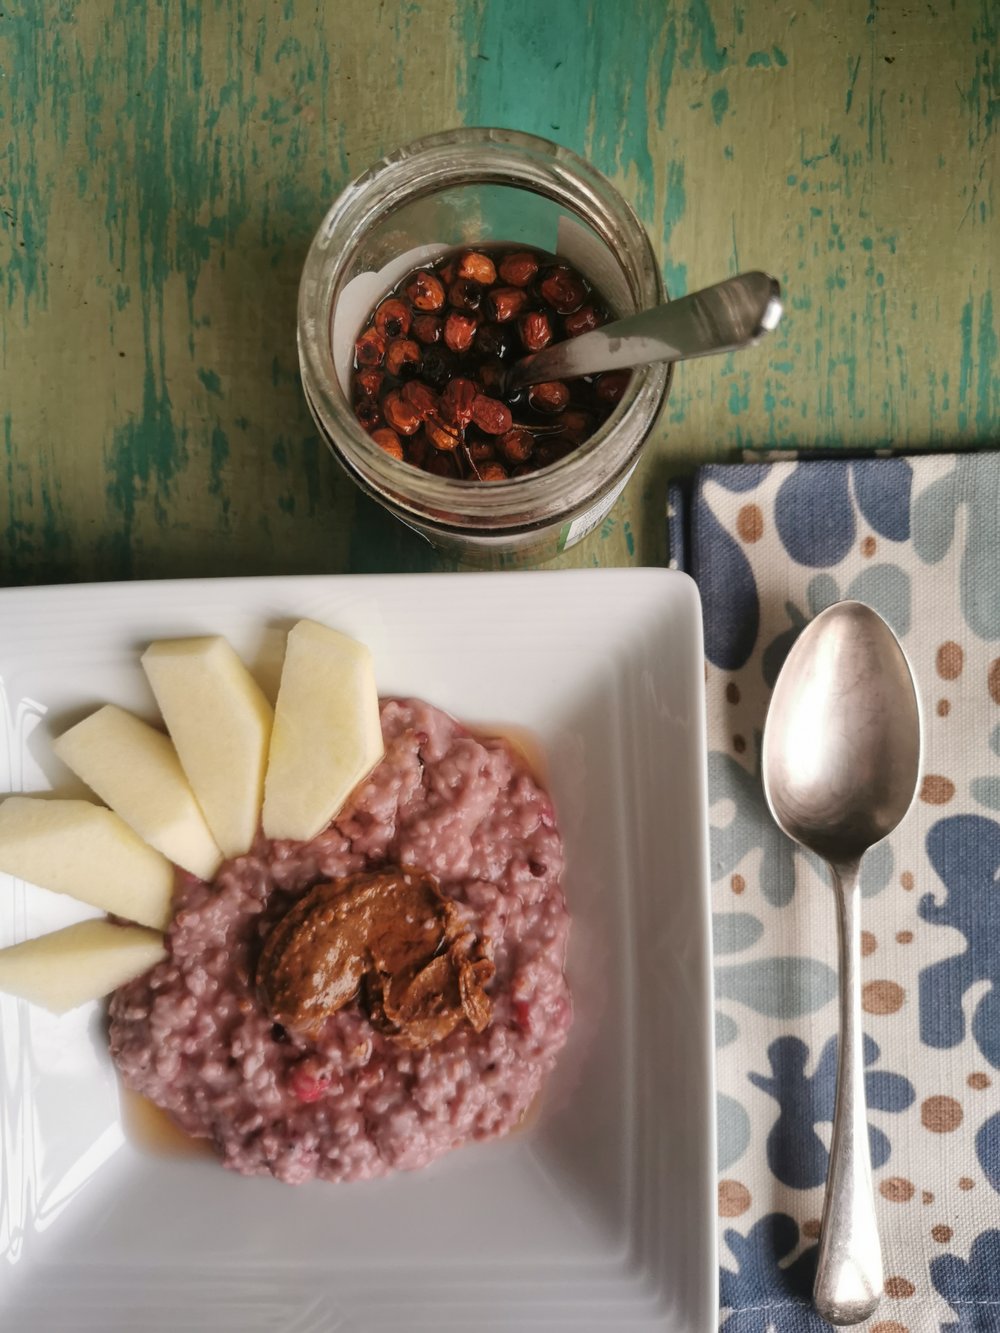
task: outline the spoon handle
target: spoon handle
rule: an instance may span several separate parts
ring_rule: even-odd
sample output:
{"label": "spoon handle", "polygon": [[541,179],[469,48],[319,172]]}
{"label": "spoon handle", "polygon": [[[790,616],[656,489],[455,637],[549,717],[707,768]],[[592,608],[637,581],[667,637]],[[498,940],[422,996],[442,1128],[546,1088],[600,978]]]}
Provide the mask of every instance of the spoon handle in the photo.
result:
{"label": "spoon handle", "polygon": [[869,1317],[877,1306],[883,1289],[883,1272],[872,1181],[864,1083],[864,1065],[860,993],[860,891],[858,885],[859,861],[831,866],[837,903],[839,952],[840,1036],[833,1132],[813,1299],[819,1315],[836,1325],[856,1324]]}
{"label": "spoon handle", "polygon": [[578,337],[566,339],[521,359],[511,368],[510,388],[661,361],[674,361],[733,351],[753,344],[777,326],[782,314],[779,283],[771,275],[757,271],[741,274],[688,295],[622,319]]}

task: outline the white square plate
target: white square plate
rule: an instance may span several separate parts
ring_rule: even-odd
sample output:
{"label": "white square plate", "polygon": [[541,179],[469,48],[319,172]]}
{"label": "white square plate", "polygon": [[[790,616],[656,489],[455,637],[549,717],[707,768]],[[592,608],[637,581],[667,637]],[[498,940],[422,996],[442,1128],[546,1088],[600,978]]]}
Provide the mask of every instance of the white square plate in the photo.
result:
{"label": "white square plate", "polygon": [[[713,1062],[701,621],[697,592],[686,576],[656,569],[527,574],[285,578],[37,588],[0,591],[0,790],[81,792],[49,750],[51,737],[104,700],[155,717],[137,653],[153,637],[224,633],[271,690],[276,683],[285,629],[305,615],[365,640],[374,654],[381,693],[419,695],[467,721],[535,734],[568,847],[567,895],[573,919],[569,967],[577,1019],[536,1118],[508,1140],[457,1150],[425,1171],[368,1183],[295,1187],[229,1174],[203,1156],[160,1156],[123,1130],[119,1086],[106,1049],[102,1005],[89,1005],[60,1020],[6,996],[0,1002],[0,1327],[21,1333],[230,1330],[234,1333],[399,1330],[649,1330],[707,1333],[717,1324]],[[0,944],[31,937],[85,915],[67,900],[0,875]]]}

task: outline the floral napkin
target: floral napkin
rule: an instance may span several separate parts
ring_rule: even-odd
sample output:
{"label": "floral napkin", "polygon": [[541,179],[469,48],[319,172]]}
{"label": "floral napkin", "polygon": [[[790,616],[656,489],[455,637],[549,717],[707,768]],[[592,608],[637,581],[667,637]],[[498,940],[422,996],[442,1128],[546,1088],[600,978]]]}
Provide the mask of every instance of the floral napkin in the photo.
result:
{"label": "floral napkin", "polygon": [[996,1333],[1000,1328],[1000,454],[794,461],[704,467],[683,504],[675,493],[670,532],[675,556],[697,579],[704,605],[708,692],[711,864],[716,959],[721,1327],[727,1333],[815,1333],[829,1328],[810,1307],[834,1100],[837,1010],[834,902],[823,867],[780,834],[766,810],[759,775],[760,738],[770,691],[788,649],[806,622],[837,599],[856,598],[878,610],[900,637],[917,679],[924,721],[924,768],[918,801],[894,835],[867,855],[863,872],[863,998],[869,1133],[886,1274],[885,1295],[866,1328],[872,1333]]}

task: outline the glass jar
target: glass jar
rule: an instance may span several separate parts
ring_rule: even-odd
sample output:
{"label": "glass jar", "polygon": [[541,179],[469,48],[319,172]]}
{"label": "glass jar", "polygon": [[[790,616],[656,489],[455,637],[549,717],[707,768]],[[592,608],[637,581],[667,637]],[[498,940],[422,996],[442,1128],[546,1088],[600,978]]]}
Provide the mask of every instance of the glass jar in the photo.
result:
{"label": "glass jar", "polygon": [[457,130],[424,138],[385,157],[348,186],[331,207],[314,238],[304,264],[298,303],[298,348],[303,385],[312,415],[335,457],[362,490],[430,542],[465,563],[500,567],[549,560],[596,528],[626,484],[671,385],[671,366],[662,363],[636,369],[614,413],[574,453],[536,473],[492,483],[439,477],[387,456],[370,438],[355,417],[349,392],[354,340],[374,305],[407,271],[456,246],[513,243],[561,253],[593,282],[617,318],[662,303],[667,297],[650,242],[635,212],[605,177],[579,156],[545,139],[511,131],[485,128]]}

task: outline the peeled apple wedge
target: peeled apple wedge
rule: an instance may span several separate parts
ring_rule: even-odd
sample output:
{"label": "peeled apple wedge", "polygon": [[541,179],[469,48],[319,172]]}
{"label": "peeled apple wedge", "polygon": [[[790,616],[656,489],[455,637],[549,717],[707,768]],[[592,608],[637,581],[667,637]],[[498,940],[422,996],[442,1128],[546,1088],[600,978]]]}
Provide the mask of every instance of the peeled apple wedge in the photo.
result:
{"label": "peeled apple wedge", "polygon": [[174,867],[163,855],[146,845],[117,814],[84,800],[57,800],[12,796],[0,804],[0,870],[43,888],[61,893],[108,912],[162,931],[169,924],[175,877]]}
{"label": "peeled apple wedge", "polygon": [[268,838],[310,840],[335,817],[354,788],[384,755],[375,677],[370,653],[364,645],[315,621],[302,620],[289,632],[276,709],[268,762],[262,825]]}
{"label": "peeled apple wedge", "polygon": [[106,705],[54,740],[53,748],[58,757],[151,846],[198,878],[211,881],[223,857],[215,842],[169,737],[118,706]]}
{"label": "peeled apple wedge", "polygon": [[49,934],[0,950],[0,991],[28,1000],[56,1014],[62,1014],[88,1001],[103,997],[163,959],[167,955],[162,936],[154,931],[135,926],[117,926],[105,920],[88,920]]}
{"label": "peeled apple wedge", "polygon": [[264,694],[230,644],[222,636],[156,641],[144,653],[141,660],[181,763],[214,838],[227,858],[247,853],[255,837],[259,820],[273,711]]}

